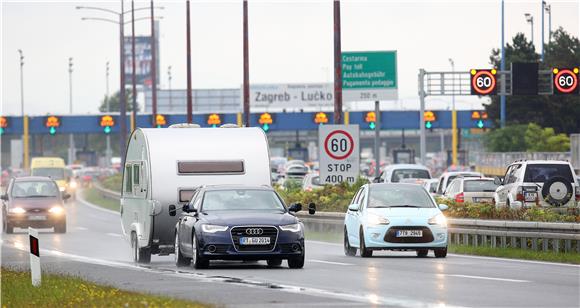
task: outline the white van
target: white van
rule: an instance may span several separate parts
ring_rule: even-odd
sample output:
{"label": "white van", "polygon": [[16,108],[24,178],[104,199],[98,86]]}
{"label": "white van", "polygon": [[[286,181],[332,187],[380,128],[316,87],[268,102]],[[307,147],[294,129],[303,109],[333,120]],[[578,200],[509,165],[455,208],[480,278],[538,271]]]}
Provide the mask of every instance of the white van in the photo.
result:
{"label": "white van", "polygon": [[152,254],[166,255],[174,251],[174,229],[178,217],[169,215],[170,205],[179,208],[189,201],[195,189],[203,185],[232,184],[271,186],[271,181],[269,151],[267,137],[261,128],[201,128],[190,125],[180,125],[175,127],[146,129],[138,128],[131,135],[127,149],[124,169],[120,212],[124,235],[131,243],[134,260],[141,263],[148,263]]}

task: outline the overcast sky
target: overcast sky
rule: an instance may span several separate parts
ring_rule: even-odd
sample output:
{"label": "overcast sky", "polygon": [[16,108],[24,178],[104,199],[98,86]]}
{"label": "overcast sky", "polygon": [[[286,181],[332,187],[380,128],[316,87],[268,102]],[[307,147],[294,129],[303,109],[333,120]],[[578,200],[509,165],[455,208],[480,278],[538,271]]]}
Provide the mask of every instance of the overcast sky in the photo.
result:
{"label": "overcast sky", "polygon": [[[120,1],[85,2],[81,1],[9,1],[1,0],[2,115],[20,114],[19,56],[17,50],[22,49],[25,57],[24,74],[25,113],[34,115],[68,113],[68,57],[74,57],[73,96],[75,114],[95,113],[105,92],[105,62],[110,61],[111,69],[110,86],[111,92],[118,90],[119,31],[115,24],[81,21],[81,17],[114,17],[104,13],[75,10],[76,5],[96,6],[120,10]],[[417,98],[417,75],[420,68],[428,70],[450,70],[449,58],[453,58],[457,70],[489,67],[489,52],[500,45],[500,0],[426,1],[342,1],[342,51],[398,50],[399,98],[412,105]],[[280,83],[331,82],[333,61],[333,21],[332,0],[316,1],[259,1],[249,0],[250,83]],[[193,88],[239,88],[242,82],[242,1],[191,1]],[[165,7],[156,14],[163,16],[160,25],[161,88],[167,87],[167,66],[172,65],[172,88],[186,88],[185,1],[158,1],[154,3]],[[539,42],[541,38],[541,0],[531,1],[506,1],[506,42],[518,32],[524,32],[529,38],[531,26],[525,21],[524,12],[534,15],[534,41]],[[552,6],[552,30],[561,27],[578,38],[580,28],[580,8],[578,0],[565,1],[548,1]],[[458,107],[468,108],[479,102],[477,98],[458,97]],[[149,22],[137,22],[137,35],[150,34]],[[427,104],[447,104],[448,98],[432,98]],[[135,7],[147,6],[148,2],[136,1]],[[140,11],[135,17],[148,16],[148,11]],[[130,1],[125,1],[125,9],[130,8]],[[126,34],[130,34],[130,27],[126,27]],[[546,14],[546,41],[548,23]]]}

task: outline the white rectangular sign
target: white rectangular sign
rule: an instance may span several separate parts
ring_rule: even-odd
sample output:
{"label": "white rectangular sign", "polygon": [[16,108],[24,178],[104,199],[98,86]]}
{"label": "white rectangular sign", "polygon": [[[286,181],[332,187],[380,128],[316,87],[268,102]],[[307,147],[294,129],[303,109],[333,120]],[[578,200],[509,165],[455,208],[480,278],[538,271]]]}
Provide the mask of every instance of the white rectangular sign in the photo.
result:
{"label": "white rectangular sign", "polygon": [[250,84],[250,107],[278,108],[293,108],[314,107],[333,106],[334,102],[334,98],[333,93],[334,89],[332,83],[310,83],[306,84]]}
{"label": "white rectangular sign", "polygon": [[321,125],[319,128],[319,146],[320,168],[320,181],[324,184],[337,184],[343,182],[354,183],[357,179],[359,175],[360,150],[359,125]]}

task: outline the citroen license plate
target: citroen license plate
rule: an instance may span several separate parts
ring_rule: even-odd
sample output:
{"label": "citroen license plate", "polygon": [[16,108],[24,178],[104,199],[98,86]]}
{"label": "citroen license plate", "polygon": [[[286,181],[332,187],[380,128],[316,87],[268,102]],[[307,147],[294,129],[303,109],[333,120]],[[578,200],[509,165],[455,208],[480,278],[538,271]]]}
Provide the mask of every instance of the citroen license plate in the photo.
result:
{"label": "citroen license plate", "polygon": [[396,233],[396,237],[422,237],[422,230],[398,230]]}
{"label": "citroen license plate", "polygon": [[238,240],[240,241],[240,245],[269,245],[270,243],[270,237],[242,237]]}
{"label": "citroen license plate", "polygon": [[32,215],[28,217],[29,220],[36,221],[45,220],[48,218],[44,215]]}

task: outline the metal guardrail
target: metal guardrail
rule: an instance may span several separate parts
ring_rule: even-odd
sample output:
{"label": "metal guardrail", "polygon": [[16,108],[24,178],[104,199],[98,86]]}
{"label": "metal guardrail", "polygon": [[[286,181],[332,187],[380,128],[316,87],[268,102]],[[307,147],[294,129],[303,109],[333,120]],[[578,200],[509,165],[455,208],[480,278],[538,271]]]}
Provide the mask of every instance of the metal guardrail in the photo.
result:
{"label": "metal guardrail", "polygon": [[[514,248],[560,252],[580,253],[580,223],[562,223],[518,221],[467,219],[448,218],[448,228],[450,243],[473,246],[482,246],[506,248]],[[298,213],[298,217],[303,221],[308,230],[343,234],[344,213],[324,212],[319,212],[313,216],[305,213]],[[116,200],[120,200],[120,193],[103,188],[98,182],[93,186],[100,192],[103,197]]]}

